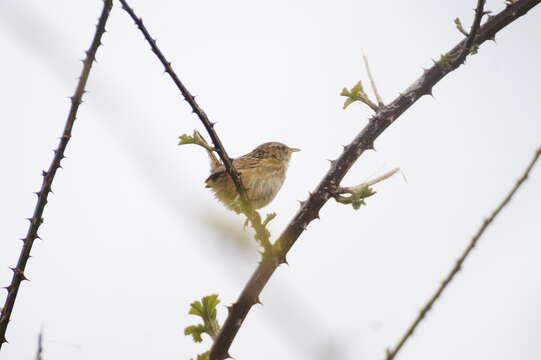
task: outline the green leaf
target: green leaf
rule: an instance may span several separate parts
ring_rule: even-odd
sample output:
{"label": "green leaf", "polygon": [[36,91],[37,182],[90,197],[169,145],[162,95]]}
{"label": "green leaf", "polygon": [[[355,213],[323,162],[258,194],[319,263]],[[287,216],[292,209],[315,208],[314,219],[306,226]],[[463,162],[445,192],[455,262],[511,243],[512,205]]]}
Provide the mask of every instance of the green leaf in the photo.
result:
{"label": "green leaf", "polygon": [[212,337],[216,336],[220,328],[217,318],[217,310],[216,308],[220,301],[217,294],[202,297],[201,301],[195,301],[190,304],[189,314],[201,317],[203,321],[203,324],[199,324],[186,327],[184,331],[185,335],[192,335],[195,342],[201,342],[202,340],[201,334],[206,333]]}
{"label": "green leaf", "polygon": [[341,96],[345,96],[347,97],[351,95],[351,94],[347,88],[345,87],[344,87],[341,92],[340,94]]}
{"label": "green leaf", "polygon": [[436,63],[438,66],[444,69],[450,69],[450,58],[448,54],[442,54],[440,57],[440,58]]}
{"label": "green leaf", "polygon": [[277,215],[274,211],[273,213],[267,214],[265,219],[262,224],[264,225],[262,226],[266,226],[270,221],[274,219]]}
{"label": "green leaf", "polygon": [[459,18],[458,17],[454,19],[454,22],[458,31],[462,33],[463,35],[468,36],[470,35],[465,31],[465,30]]}
{"label": "green leaf", "polygon": [[209,351],[206,352],[202,354],[200,354],[197,356],[197,360],[208,360],[209,356]]}
{"label": "green leaf", "polygon": [[190,136],[186,134],[181,134],[183,135],[179,136],[179,141],[178,145],[192,144],[196,143],[196,139],[192,136]]}
{"label": "green leaf", "polygon": [[184,334],[188,336],[189,335],[191,335],[195,343],[203,342],[201,341],[203,340],[201,335],[206,332],[206,327],[202,324],[197,324],[199,325],[194,325],[186,327],[184,330]]}
{"label": "green leaf", "polygon": [[377,193],[370,188],[371,187],[365,186],[360,189],[351,195],[350,199],[351,201],[352,207],[356,210],[358,210],[361,206],[366,205],[365,199]]}
{"label": "green leaf", "polygon": [[350,97],[351,98],[347,98],[344,103],[343,108],[344,109],[345,109],[351,104],[356,101],[356,100]]}
{"label": "green leaf", "polygon": [[362,96],[364,94],[364,89],[360,80],[358,83],[353,86],[351,90],[351,94],[356,97]]}
{"label": "green leaf", "polygon": [[359,101],[368,104],[369,102],[368,96],[365,92],[361,81],[358,81],[349,91],[346,87],[341,91],[340,95],[346,97],[346,99],[344,102],[343,109],[345,109],[351,104],[356,101]]}

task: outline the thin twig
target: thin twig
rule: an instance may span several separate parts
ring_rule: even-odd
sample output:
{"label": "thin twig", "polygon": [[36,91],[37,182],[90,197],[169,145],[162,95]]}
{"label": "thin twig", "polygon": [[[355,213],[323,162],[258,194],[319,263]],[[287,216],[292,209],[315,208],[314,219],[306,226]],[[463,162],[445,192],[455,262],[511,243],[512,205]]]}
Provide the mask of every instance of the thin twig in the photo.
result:
{"label": "thin twig", "polygon": [[[430,94],[432,87],[448,74],[462,64],[457,58],[467,44],[465,38],[446,54],[449,59],[449,67],[445,67],[435,64],[430,68],[398,97],[373,116],[365,127],[353,140],[349,145],[345,146],[343,152],[338,159],[332,161],[330,169],[307,200],[301,203],[301,208],[290,222],[275,244],[275,250],[281,263],[285,263],[287,253],[307,227],[311,221],[319,217],[319,212],[321,208],[333,194],[347,172],[364,151],[373,148],[373,144],[382,132],[423,96]],[[259,265],[246,285],[235,303],[229,307],[229,314],[211,349],[209,360],[221,360],[229,357],[229,349],[234,339],[252,306],[258,303],[259,295],[276,269],[279,264],[263,260]],[[541,0],[520,0],[493,17],[480,27],[476,39],[478,45],[494,38],[495,34],[539,4]]]}
{"label": "thin twig", "polygon": [[488,218],[483,221],[482,225],[477,232],[472,238],[470,242],[449,273],[442,282],[436,291],[423,307],[416,318],[393,349],[386,352],[386,360],[393,360],[405,343],[411,336],[430,310],[446,288],[461,269],[464,262],[471,252],[486,229],[494,220],[500,212],[510,201],[516,192],[528,177],[530,172],[541,155],[541,146],[537,151],[524,172],[504,199],[492,213]]}
{"label": "thin twig", "polygon": [[35,360],[43,360],[43,338],[43,329],[41,329],[39,334],[38,337],[38,345]]}
{"label": "thin twig", "polygon": [[486,0],[477,0],[477,6],[475,10],[475,15],[474,20],[470,29],[466,42],[462,51],[459,56],[459,60],[461,63],[464,61],[474,45],[474,42],[479,30],[480,26],[481,20],[484,14],[484,7]]}
{"label": "thin twig", "polygon": [[81,104],[86,85],[96,54],[98,48],[101,44],[101,38],[105,31],[105,25],[112,7],[112,0],[105,0],[103,9],[101,13],[91,45],[83,62],[83,68],[74,94],[71,98],[71,105],[69,113],[64,129],[54,156],[48,170],[42,172],[43,178],[41,189],[36,194],[38,198],[32,218],[29,219],[30,223],[26,236],[23,240],[23,246],[16,267],[12,268],[13,276],[10,285],[6,287],[8,294],[0,318],[0,349],[6,341],[5,335],[21,282],[27,279],[24,273],[28,259],[35,239],[39,238],[38,233],[38,229],[43,221],[42,217],[56,172],[61,166],[61,160],[65,157],[64,154],[69,141],[80,103]]}
{"label": "thin twig", "polygon": [[364,183],[351,187],[340,187],[337,192],[338,193],[353,193],[358,191],[363,188],[368,186],[372,186],[389,178],[401,170],[399,168],[395,168],[377,177]]}
{"label": "thin twig", "polygon": [[376,98],[378,104],[378,108],[385,106],[381,97],[379,93],[371,72],[370,69],[368,61],[364,53],[363,55],[363,59],[366,71],[368,75],[371,85],[371,87],[373,91]]}
{"label": "thin twig", "polygon": [[[354,209],[358,209],[365,204],[365,199],[369,197],[374,195],[375,193],[370,187],[374,185],[387,179],[392,176],[400,170],[399,168],[395,168],[380,176],[369,181],[350,187],[339,187],[332,195],[337,202],[348,205],[351,204],[353,205]],[[350,196],[344,196],[344,194],[350,194]]]}
{"label": "thin twig", "polygon": [[256,237],[261,243],[265,250],[265,255],[272,255],[272,247],[269,240],[270,234],[266,228],[262,225],[260,216],[253,208],[250,202],[238,172],[233,165],[232,160],[228,155],[219,137],[214,129],[215,123],[211,122],[206,114],[198,104],[195,99],[180,80],[174,71],[170,63],[165,57],[162,52],[158,47],[155,39],[151,37],[143,22],[142,18],[138,17],[125,0],[120,0],[122,7],[131,17],[150,45],[152,50],[164,67],[166,73],[168,73],[186,101],[188,102],[193,111],[198,117],[203,124],[209,135],[214,145],[215,150],[218,154],[227,172],[233,180],[240,198],[241,206],[242,211],[250,221],[256,233]]}

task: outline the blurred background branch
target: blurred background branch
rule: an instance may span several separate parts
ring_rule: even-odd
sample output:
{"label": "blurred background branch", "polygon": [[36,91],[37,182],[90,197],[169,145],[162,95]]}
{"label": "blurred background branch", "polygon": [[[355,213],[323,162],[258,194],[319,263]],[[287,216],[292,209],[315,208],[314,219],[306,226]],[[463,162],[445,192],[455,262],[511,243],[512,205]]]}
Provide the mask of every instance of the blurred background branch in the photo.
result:
{"label": "blurred background branch", "polygon": [[422,322],[426,315],[432,308],[434,304],[441,296],[443,292],[462,268],[463,264],[485,231],[492,223],[496,217],[501,211],[511,200],[513,196],[521,186],[527,179],[532,169],[541,155],[541,147],[535,152],[534,156],[523,173],[501,203],[493,211],[489,217],[485,219],[477,232],[472,238],[462,254],[456,261],[455,264],[449,273],[444,279],[436,291],[422,308],[418,315],[395,346],[395,347],[386,351],[386,360],[393,360],[406,342],[413,334],[420,323]]}
{"label": "blurred background branch", "polygon": [[17,296],[20,285],[23,280],[28,280],[25,275],[25,269],[35,239],[39,238],[38,234],[38,230],[43,221],[43,214],[55,175],[58,169],[61,168],[61,161],[65,158],[64,154],[71,136],[72,130],[85,89],[91,69],[96,57],[97,48],[101,45],[101,40],[104,33],[107,20],[112,7],[112,0],[104,0],[104,4],[90,47],[86,53],[86,57],[83,61],[83,68],[77,84],[75,92],[71,98],[71,105],[66,123],[61,137],[58,146],[54,152],[54,157],[47,171],[42,172],[43,179],[41,188],[36,194],[38,198],[32,217],[28,219],[30,222],[26,237],[22,239],[23,244],[16,267],[12,268],[13,274],[10,285],[6,287],[8,293],[0,318],[0,350],[3,343],[7,342],[5,336],[6,332]]}

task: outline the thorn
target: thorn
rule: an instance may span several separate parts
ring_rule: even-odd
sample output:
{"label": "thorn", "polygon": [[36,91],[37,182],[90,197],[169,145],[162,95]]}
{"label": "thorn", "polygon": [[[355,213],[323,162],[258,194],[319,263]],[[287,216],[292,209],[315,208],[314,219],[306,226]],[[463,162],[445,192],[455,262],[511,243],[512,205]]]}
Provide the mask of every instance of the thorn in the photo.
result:
{"label": "thorn", "polygon": [[11,285],[9,285],[5,287],[2,288],[4,289],[8,292],[12,291],[11,290]]}
{"label": "thorn", "polygon": [[47,171],[43,170],[42,171],[42,176],[45,177],[48,175]]}
{"label": "thorn", "polygon": [[213,128],[214,128],[214,127],[216,123],[214,122],[210,122],[210,127]]}
{"label": "thorn", "polygon": [[432,88],[428,88],[425,92],[422,93],[422,95],[431,95],[429,96],[434,97],[432,92]]}
{"label": "thorn", "polygon": [[228,315],[229,315],[231,314],[233,310],[234,304],[227,306],[226,307],[228,311]]}
{"label": "thorn", "polygon": [[[429,71],[431,69],[422,68],[423,70],[423,75],[426,75]],[[400,95],[402,95],[401,93]]]}
{"label": "thorn", "polygon": [[371,143],[366,145],[365,150],[371,150],[375,151],[374,143],[373,142]]}
{"label": "thorn", "polygon": [[282,255],[277,259],[278,263],[278,265],[285,264],[285,265],[289,265],[285,254]]}
{"label": "thorn", "polygon": [[41,195],[41,191],[38,191],[33,193],[39,197]]}
{"label": "thorn", "polygon": [[263,305],[258,296],[255,300],[253,305],[259,304],[257,305]]}
{"label": "thorn", "polygon": [[304,201],[298,200],[298,201],[300,205],[300,207],[303,207],[305,205],[306,201]]}

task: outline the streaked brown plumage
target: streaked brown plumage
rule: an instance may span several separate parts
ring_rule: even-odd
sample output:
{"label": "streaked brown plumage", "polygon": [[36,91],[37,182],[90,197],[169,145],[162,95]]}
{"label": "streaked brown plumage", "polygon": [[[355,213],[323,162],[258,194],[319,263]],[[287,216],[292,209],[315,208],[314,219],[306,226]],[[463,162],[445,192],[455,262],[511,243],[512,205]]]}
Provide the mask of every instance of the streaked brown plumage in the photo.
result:
{"label": "streaked brown plumage", "polygon": [[[249,153],[233,160],[233,165],[239,173],[243,184],[246,189],[247,195],[254,209],[258,209],[264,207],[272,201],[280,189],[284,181],[292,151],[293,152],[299,151],[299,149],[291,148],[279,142],[270,142],[260,145]],[[217,199],[230,209],[239,212],[240,210],[236,188],[230,176],[226,172],[225,168],[211,152],[209,152],[211,163],[211,174],[206,180],[206,186],[212,189]]]}

